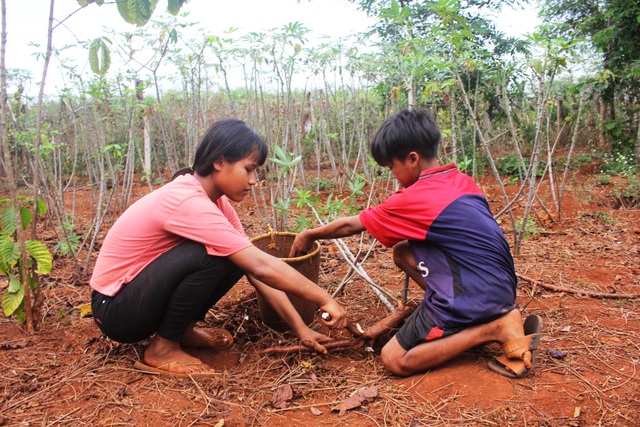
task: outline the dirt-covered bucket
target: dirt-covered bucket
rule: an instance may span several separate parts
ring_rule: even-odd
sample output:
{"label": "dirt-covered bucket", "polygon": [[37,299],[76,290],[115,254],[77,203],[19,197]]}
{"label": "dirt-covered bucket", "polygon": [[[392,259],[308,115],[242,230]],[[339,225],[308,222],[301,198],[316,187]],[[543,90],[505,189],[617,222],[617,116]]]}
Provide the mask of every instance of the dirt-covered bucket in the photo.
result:
{"label": "dirt-covered bucket", "polygon": [[[288,257],[290,250],[297,233],[283,232],[272,232],[255,237],[251,241],[256,247],[267,253],[280,259],[288,264],[314,283],[318,284],[320,257],[320,246],[318,242],[314,242],[313,250],[305,255],[292,258]],[[273,329],[282,332],[290,329],[287,324],[266,301],[258,291],[257,293],[257,299],[261,316],[264,323]],[[311,324],[314,320],[316,308],[316,304],[294,295],[287,294],[294,307],[300,315],[302,319],[307,325]]]}

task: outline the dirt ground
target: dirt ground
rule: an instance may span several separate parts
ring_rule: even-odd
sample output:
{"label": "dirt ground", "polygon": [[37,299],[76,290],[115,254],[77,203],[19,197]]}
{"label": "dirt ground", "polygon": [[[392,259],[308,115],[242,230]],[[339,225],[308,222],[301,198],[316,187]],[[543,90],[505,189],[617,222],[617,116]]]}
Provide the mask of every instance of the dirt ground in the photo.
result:
{"label": "dirt ground", "polygon": [[[329,356],[307,353],[264,355],[260,351],[273,346],[298,344],[293,337],[270,330],[261,322],[254,292],[244,279],[212,309],[205,324],[230,330],[237,341],[230,350],[219,352],[191,351],[220,371],[215,378],[169,378],[139,373],[132,368],[147,344],[122,345],[103,338],[90,317],[81,317],[81,307],[90,301],[86,277],[78,278],[70,258],[56,258],[52,274],[41,278],[45,297],[40,328],[30,336],[13,320],[0,316],[0,425],[11,426],[288,426],[640,426],[640,239],[639,211],[621,206],[612,188],[626,185],[622,178],[608,185],[596,185],[594,174],[585,169],[573,176],[565,193],[562,221],[552,221],[538,209],[539,221],[533,234],[525,240],[516,264],[519,280],[517,303],[524,316],[537,313],[544,319],[544,333],[534,370],[528,378],[514,380],[499,375],[486,368],[490,359],[501,352],[496,343],[475,348],[437,369],[407,378],[397,378],[384,371],[378,354],[388,335],[360,347],[333,351]],[[353,275],[336,298],[348,311],[350,321],[366,328],[390,313],[359,275]],[[390,251],[376,244],[363,265],[370,278],[400,300],[404,278],[393,265]],[[332,242],[323,242],[319,282],[332,293],[350,270]],[[236,205],[249,237],[264,233],[252,202],[248,200]],[[501,208],[501,196],[490,177],[485,177],[483,187],[495,213]],[[340,413],[339,406],[369,392],[358,406]],[[88,200],[79,189],[77,210],[89,209]],[[408,300],[418,302],[422,297],[415,284],[410,287]],[[350,338],[347,331],[324,331],[336,338]],[[352,237],[346,241],[354,252],[361,241]],[[135,188],[138,197],[146,192],[144,184]],[[508,237],[509,233],[506,217],[501,221]],[[365,251],[371,243],[369,236],[364,236]],[[286,396],[274,404],[274,396]]]}

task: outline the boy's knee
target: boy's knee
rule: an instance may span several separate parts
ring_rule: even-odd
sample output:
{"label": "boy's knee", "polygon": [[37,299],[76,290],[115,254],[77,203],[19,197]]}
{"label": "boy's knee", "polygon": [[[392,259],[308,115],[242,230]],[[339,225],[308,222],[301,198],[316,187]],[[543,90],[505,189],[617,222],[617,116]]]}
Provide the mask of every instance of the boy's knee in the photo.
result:
{"label": "boy's knee", "polygon": [[404,363],[403,355],[407,352],[400,347],[394,337],[388,344],[384,346],[381,352],[381,361],[385,369],[395,375],[400,376],[406,376],[411,375]]}

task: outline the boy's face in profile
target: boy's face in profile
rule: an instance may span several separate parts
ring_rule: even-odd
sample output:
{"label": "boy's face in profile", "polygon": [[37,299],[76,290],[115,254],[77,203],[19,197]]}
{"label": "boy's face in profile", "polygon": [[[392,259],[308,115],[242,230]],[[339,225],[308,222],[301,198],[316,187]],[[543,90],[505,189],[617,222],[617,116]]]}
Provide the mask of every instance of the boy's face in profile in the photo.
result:
{"label": "boy's face in profile", "polygon": [[405,188],[409,187],[417,181],[421,171],[419,165],[420,156],[415,152],[410,152],[403,160],[393,159],[392,163],[388,166],[395,179]]}

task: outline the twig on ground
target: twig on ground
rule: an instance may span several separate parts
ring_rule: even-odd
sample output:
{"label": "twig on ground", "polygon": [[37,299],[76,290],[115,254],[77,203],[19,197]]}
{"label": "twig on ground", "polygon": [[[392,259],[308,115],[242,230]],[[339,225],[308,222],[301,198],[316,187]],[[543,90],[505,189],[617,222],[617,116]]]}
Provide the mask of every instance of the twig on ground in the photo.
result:
{"label": "twig on ground", "polygon": [[517,277],[522,280],[526,281],[543,288],[549,290],[587,296],[595,298],[624,299],[635,299],[640,298],[640,294],[606,293],[594,292],[590,291],[566,288],[558,286],[547,284],[541,281],[519,274],[517,274]]}

